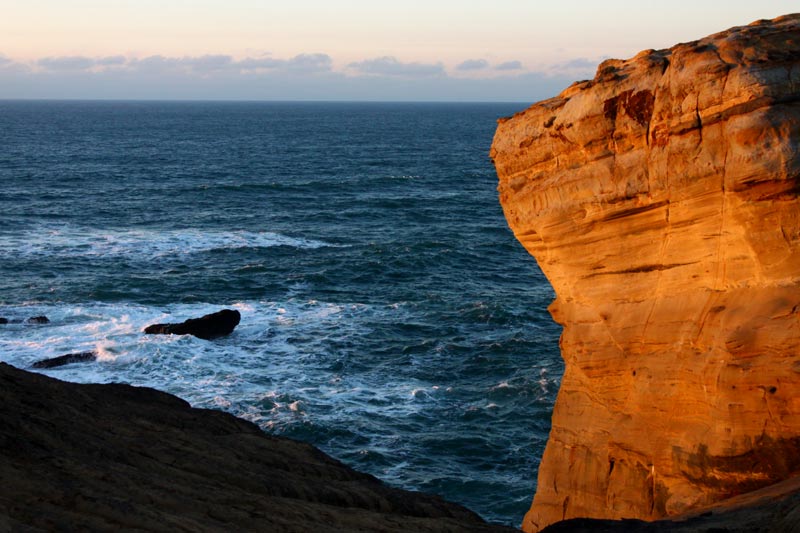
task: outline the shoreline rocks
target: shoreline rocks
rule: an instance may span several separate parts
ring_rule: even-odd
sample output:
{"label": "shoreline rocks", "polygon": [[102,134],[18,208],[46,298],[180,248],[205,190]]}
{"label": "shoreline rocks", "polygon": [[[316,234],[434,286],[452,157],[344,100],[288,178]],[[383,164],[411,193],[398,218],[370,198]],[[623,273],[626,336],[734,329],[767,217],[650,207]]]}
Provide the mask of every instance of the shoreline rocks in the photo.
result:
{"label": "shoreline rocks", "polygon": [[91,362],[97,359],[96,353],[90,351],[88,352],[83,352],[66,354],[61,356],[40,360],[33,363],[31,368],[40,369],[46,369],[58,367],[79,362]]}
{"label": "shoreline rocks", "polygon": [[231,334],[240,321],[241,316],[238,310],[225,309],[220,311],[203,316],[199,318],[189,319],[181,323],[154,324],[147,326],[144,330],[144,334],[160,334],[191,335],[205,340],[209,340]]}
{"label": "shoreline rocks", "polygon": [[11,319],[4,317],[0,317],[0,325],[13,324],[38,324],[42,325],[51,323],[47,316],[36,316],[34,317],[30,317],[24,320],[20,319]]}
{"label": "shoreline rocks", "polygon": [[220,411],[197,409],[177,397],[151,389],[118,384],[84,385],[64,382],[0,363],[0,479],[4,479],[0,502],[0,530],[49,531],[65,528],[96,531],[140,530],[153,531],[317,531],[448,532],[459,531],[508,533],[516,530],[486,523],[470,510],[431,495],[391,488],[373,477],[355,471],[308,444],[266,434],[253,424]]}
{"label": "shoreline rocks", "polygon": [[554,411],[552,428],[539,471],[537,491],[522,528],[532,533],[560,520],[579,517],[656,519],[672,517],[792,478],[800,467],[800,231],[800,17],[796,14],[735,28],[666,50],[646,50],[632,59],[603,61],[593,80],[575,83],[559,95],[499,122],[491,151],[499,179],[499,196],[509,225],[552,284],[557,297],[548,310],[564,328],[560,343],[566,367]]}

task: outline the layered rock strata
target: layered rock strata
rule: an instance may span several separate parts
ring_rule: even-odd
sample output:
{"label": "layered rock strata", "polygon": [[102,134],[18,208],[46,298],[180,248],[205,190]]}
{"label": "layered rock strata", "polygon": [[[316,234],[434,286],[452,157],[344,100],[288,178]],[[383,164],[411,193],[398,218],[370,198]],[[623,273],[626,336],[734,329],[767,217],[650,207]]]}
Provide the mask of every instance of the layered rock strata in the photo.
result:
{"label": "layered rock strata", "polygon": [[735,28],[663,51],[646,50],[628,61],[608,60],[600,65],[594,80],[576,83],[557,96],[499,123],[491,153],[498,173],[500,199],[513,233],[535,258],[558,294],[549,311],[564,328],[560,344],[566,368],[555,407],[551,433],[540,468],[537,492],[522,528],[534,532],[555,521],[576,517],[658,519],[786,480],[800,469],[800,59],[800,14]]}
{"label": "layered rock strata", "polygon": [[0,531],[259,531],[282,532],[332,531],[511,532],[510,528],[487,524],[471,511],[437,497],[387,487],[372,476],[356,472],[309,445],[265,434],[255,425],[222,412],[191,408],[186,402],[163,392],[124,385],[81,385],[63,382],[0,364]]}
{"label": "layered rock strata", "polygon": [[577,518],[557,522],[545,528],[541,533],[795,533],[800,531],[800,476],[795,476],[789,479],[749,493],[724,500],[718,503],[698,509],[688,514],[663,520],[647,521],[632,519],[615,520],[605,519]]}

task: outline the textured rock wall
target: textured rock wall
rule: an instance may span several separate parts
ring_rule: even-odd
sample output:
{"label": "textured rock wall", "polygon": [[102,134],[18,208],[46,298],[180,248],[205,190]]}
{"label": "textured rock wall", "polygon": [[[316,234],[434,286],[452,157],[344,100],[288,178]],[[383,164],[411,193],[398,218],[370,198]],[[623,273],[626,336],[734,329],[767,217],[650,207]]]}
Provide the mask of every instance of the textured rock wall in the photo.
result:
{"label": "textured rock wall", "polygon": [[564,328],[560,344],[566,367],[553,417],[552,429],[540,468],[537,493],[522,528],[532,532],[563,518],[588,517],[657,519],[783,480],[800,469],[800,155],[800,14],[733,29],[667,50],[648,50],[627,61],[610,60],[600,64],[595,80],[576,83],[559,95],[499,123],[491,152],[499,178],[500,199],[515,237],[533,254],[558,295],[549,311]]}

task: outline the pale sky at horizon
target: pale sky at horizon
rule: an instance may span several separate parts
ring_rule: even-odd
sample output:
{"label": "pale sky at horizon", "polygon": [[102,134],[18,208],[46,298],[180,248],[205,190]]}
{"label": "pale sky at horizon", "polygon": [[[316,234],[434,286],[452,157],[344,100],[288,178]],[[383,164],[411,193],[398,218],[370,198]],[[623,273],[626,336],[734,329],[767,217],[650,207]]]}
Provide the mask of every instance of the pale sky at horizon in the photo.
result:
{"label": "pale sky at horizon", "polygon": [[[664,48],[759,19],[800,11],[797,0],[719,1],[584,1],[539,2],[519,0],[407,0],[403,2],[296,0],[292,2],[244,0],[126,0],[18,1],[0,0],[0,97],[80,97],[158,97],[157,80],[170,82],[161,88],[165,98],[264,98],[317,98],[331,87],[334,99],[442,99],[472,99],[501,100],[536,92],[537,86],[590,77],[598,62],[607,57],[627,58],[646,48]],[[407,90],[391,90],[396,85],[408,82]],[[243,93],[237,79],[250,88]]]}

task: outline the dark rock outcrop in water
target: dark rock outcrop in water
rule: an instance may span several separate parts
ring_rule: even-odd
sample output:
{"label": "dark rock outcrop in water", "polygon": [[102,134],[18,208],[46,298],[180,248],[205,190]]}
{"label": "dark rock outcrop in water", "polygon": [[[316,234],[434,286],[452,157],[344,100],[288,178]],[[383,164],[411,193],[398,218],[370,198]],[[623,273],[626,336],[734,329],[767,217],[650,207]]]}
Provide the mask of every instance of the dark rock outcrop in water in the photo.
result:
{"label": "dark rock outcrop in water", "polygon": [[79,353],[72,353],[52,358],[44,359],[33,363],[32,368],[41,369],[45,369],[63,366],[69,364],[80,362],[88,362],[95,361],[97,356],[94,352],[81,352]]}
{"label": "dark rock outcrop in water", "polygon": [[149,334],[159,334],[192,335],[201,339],[210,340],[219,337],[229,335],[239,323],[241,317],[238,310],[225,309],[199,318],[190,319],[180,323],[156,324],[150,325],[145,328],[144,333]]}
{"label": "dark rock outcrop in water", "polygon": [[[47,324],[51,321],[45,316],[34,316],[36,317],[31,317],[25,320],[24,323],[29,324]],[[9,319],[5,317],[0,317],[0,325],[9,324],[17,324],[24,322],[20,319]]]}
{"label": "dark rock outcrop in water", "polygon": [[471,511],[435,496],[389,488],[374,477],[352,470],[312,446],[263,433],[256,425],[219,411],[195,409],[179,398],[151,389],[118,384],[84,385],[68,383],[0,364],[0,531],[107,531],[130,530],[161,531],[235,531],[306,532],[310,531],[455,532],[511,532],[510,528],[487,524]]}
{"label": "dark rock outcrop in water", "polygon": [[800,139],[800,13],[735,28],[666,50],[645,50],[632,59],[603,61],[593,80],[575,83],[560,94],[499,123],[491,151],[498,172],[500,201],[514,234],[535,258],[558,296],[548,310],[564,328],[560,342],[565,368],[553,414],[552,428],[540,467],[536,494],[522,528],[533,533],[558,520],[583,517],[655,520],[673,517],[787,480],[800,472]]}

